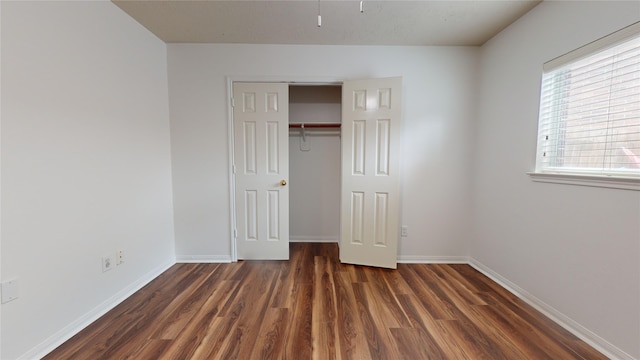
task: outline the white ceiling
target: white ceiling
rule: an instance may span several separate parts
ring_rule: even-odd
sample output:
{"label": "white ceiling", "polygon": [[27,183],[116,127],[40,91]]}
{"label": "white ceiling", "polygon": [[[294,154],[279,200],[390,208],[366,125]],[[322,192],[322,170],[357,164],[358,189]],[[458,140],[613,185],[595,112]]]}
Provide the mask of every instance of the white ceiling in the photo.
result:
{"label": "white ceiling", "polygon": [[[206,0],[193,1],[185,0],[113,0],[114,3],[166,43],[226,43],[356,45],[481,45],[539,3],[542,0],[402,1],[379,1],[365,0],[363,4],[364,12],[359,12],[360,0],[329,1],[325,0],[255,1],[236,0],[232,1]],[[317,27],[318,5],[322,16],[322,27]]]}

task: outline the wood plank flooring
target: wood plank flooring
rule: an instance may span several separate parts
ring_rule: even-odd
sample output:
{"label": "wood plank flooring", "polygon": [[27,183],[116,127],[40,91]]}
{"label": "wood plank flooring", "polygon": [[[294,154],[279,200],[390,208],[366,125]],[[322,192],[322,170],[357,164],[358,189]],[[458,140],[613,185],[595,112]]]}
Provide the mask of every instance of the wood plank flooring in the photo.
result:
{"label": "wood plank flooring", "polygon": [[45,359],[348,359],[604,359],[607,358],[468,265],[399,265],[397,271],[339,264],[337,244],[292,243],[290,261],[245,261],[229,264],[177,264],[118,306],[48,355]]}

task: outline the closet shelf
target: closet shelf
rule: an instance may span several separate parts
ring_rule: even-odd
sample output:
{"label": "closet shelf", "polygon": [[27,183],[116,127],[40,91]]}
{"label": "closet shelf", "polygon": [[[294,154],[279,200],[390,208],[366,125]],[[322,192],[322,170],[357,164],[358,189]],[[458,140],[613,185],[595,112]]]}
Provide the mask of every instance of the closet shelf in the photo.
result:
{"label": "closet shelf", "polygon": [[326,129],[333,128],[341,128],[341,123],[290,123],[288,128],[302,128],[306,129],[317,128],[322,128]]}

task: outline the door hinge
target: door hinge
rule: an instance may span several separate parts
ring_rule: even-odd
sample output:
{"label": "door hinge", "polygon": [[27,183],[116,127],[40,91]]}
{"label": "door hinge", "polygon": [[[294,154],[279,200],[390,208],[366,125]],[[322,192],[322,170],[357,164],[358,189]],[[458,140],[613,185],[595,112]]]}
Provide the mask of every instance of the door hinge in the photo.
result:
{"label": "door hinge", "polygon": [[236,174],[236,168],[235,164],[232,164],[232,174]]}
{"label": "door hinge", "polygon": [[237,238],[237,229],[234,229],[233,234],[234,238]]}
{"label": "door hinge", "polygon": [[235,107],[235,100],[232,96],[231,101],[231,106],[232,108]]}

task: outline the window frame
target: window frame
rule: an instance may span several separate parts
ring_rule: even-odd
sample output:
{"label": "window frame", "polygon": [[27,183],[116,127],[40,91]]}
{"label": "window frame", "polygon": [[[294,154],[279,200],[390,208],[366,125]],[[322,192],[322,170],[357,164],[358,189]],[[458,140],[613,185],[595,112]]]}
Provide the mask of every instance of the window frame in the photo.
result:
{"label": "window frame", "polygon": [[[625,175],[623,171],[614,171],[610,174],[604,174],[586,169],[545,169],[541,168],[542,160],[539,148],[539,129],[536,133],[536,152],[535,171],[527,173],[533,181],[539,182],[611,188],[640,191],[640,172],[631,171],[629,176]],[[640,36],[640,22],[636,22],[622,29],[551,60],[543,64],[543,74],[547,73],[571,63],[573,63],[612,47],[633,37]],[[539,112],[538,117],[538,130],[541,124]],[[540,106],[543,98],[539,97]],[[542,86],[542,75],[540,85]]]}

